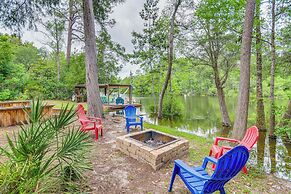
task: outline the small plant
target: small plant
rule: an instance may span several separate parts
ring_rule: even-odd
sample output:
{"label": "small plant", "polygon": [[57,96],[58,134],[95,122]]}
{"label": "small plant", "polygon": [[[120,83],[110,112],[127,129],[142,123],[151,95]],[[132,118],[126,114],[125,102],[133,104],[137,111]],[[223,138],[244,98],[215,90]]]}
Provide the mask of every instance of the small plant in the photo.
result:
{"label": "small plant", "polygon": [[59,115],[46,119],[43,112],[43,103],[39,100],[32,102],[31,111],[25,110],[29,119],[29,124],[22,127],[18,134],[14,134],[13,140],[7,135],[8,146],[6,148],[0,147],[0,153],[6,157],[6,162],[0,165],[0,193],[28,193],[57,192],[65,189],[61,187],[66,179],[75,180],[82,178],[82,174],[84,170],[90,169],[90,165],[88,157],[92,144],[89,136],[78,129],[69,129],[68,126],[74,121],[75,111],[67,106],[63,107]]}
{"label": "small plant", "polygon": [[[169,119],[178,118],[182,117],[183,105],[180,101],[174,99],[176,98],[172,96],[174,95],[169,95],[171,96],[166,96],[163,103],[163,108],[162,110],[163,118]],[[156,116],[157,116],[158,107],[154,105],[150,105],[149,108],[151,116],[155,117]]]}
{"label": "small plant", "polygon": [[164,119],[165,118],[177,118],[182,117],[183,105],[182,103],[177,100],[176,100],[172,95],[165,98],[162,111]]}

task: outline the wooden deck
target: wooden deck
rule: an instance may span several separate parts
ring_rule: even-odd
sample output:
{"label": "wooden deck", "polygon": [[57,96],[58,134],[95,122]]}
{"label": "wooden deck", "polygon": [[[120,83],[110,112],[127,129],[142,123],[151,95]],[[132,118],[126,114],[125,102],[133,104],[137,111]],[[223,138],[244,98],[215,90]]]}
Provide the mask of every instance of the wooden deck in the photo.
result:
{"label": "wooden deck", "polygon": [[[128,104],[121,105],[111,104],[103,104],[103,109],[104,111],[108,111],[111,112],[109,111],[123,110]],[[137,108],[140,108],[142,105],[138,103],[133,103],[135,104],[131,104]]]}
{"label": "wooden deck", "polygon": [[[27,123],[27,116],[23,108],[26,108],[28,111],[32,107],[28,106],[14,106],[12,107],[0,107],[0,127],[5,127],[9,126],[18,125],[25,123]],[[52,113],[52,107],[55,105],[44,105],[44,110],[43,115],[44,113],[45,117],[49,117]]]}

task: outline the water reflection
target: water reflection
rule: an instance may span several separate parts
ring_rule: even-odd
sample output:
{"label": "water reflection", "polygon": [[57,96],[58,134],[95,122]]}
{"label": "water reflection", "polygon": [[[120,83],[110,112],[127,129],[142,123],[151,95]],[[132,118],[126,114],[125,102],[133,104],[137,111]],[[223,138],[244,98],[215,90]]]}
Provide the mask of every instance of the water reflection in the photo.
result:
{"label": "water reflection", "polygon": [[[163,119],[165,120],[159,120],[154,117],[150,117],[150,108],[153,104],[151,98],[139,98],[143,106],[141,112],[146,112],[145,120],[151,123],[156,124],[165,125],[190,134],[194,134],[205,138],[209,138],[213,139],[217,136],[229,137],[231,129],[226,127],[222,127],[221,122],[218,102],[216,97],[187,96],[185,97],[177,97],[176,99],[180,101],[183,105],[183,116],[181,119],[171,120]],[[284,142],[281,138],[273,139],[269,139],[268,135],[264,132],[260,132],[258,143],[252,148],[251,155],[249,162],[252,165],[262,168],[265,173],[272,173],[277,177],[291,181],[291,145]],[[236,101],[232,98],[226,98],[231,120],[234,120],[235,106]],[[249,110],[249,125],[253,125],[255,122],[255,105],[251,103]],[[280,103],[286,103],[288,102],[281,101]]]}

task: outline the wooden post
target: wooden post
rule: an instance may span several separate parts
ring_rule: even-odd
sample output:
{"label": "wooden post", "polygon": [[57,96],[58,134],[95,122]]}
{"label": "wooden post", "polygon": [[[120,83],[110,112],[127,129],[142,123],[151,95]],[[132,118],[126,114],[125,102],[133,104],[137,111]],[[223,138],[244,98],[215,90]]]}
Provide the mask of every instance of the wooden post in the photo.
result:
{"label": "wooden post", "polygon": [[129,88],[129,103],[132,104],[132,85],[130,85]]}
{"label": "wooden post", "polygon": [[107,103],[109,106],[109,92],[110,94],[109,89],[109,84],[106,85],[107,95],[106,93],[107,99]]}
{"label": "wooden post", "polygon": [[75,100],[78,104],[79,101],[80,95],[80,89],[79,88],[75,88]]}

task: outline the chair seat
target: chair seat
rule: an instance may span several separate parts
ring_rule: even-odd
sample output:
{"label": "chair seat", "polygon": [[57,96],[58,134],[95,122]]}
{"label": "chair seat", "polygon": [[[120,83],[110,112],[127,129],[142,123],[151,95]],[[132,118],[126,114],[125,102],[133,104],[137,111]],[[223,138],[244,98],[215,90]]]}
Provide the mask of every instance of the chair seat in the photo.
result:
{"label": "chair seat", "polygon": [[[191,188],[191,189],[195,190],[195,193],[202,193],[203,188],[205,183],[207,180],[202,180],[199,178],[192,175],[186,171],[182,169],[180,169],[180,171],[179,175],[182,176],[182,180],[186,180],[184,182],[188,184]],[[199,173],[203,176],[210,178],[210,177],[206,171],[201,167],[193,167],[194,170]]]}
{"label": "chair seat", "polygon": [[[88,126],[83,126],[82,129],[85,130],[95,130],[94,125],[86,125]],[[98,129],[102,128],[102,125],[96,125],[97,130]]]}
{"label": "chair seat", "polygon": [[212,150],[212,154],[215,155],[218,153],[220,153],[220,152],[222,148],[221,147],[217,145],[213,145],[211,149]]}
{"label": "chair seat", "polygon": [[128,122],[130,126],[131,125],[140,125],[142,123],[140,122]]}

